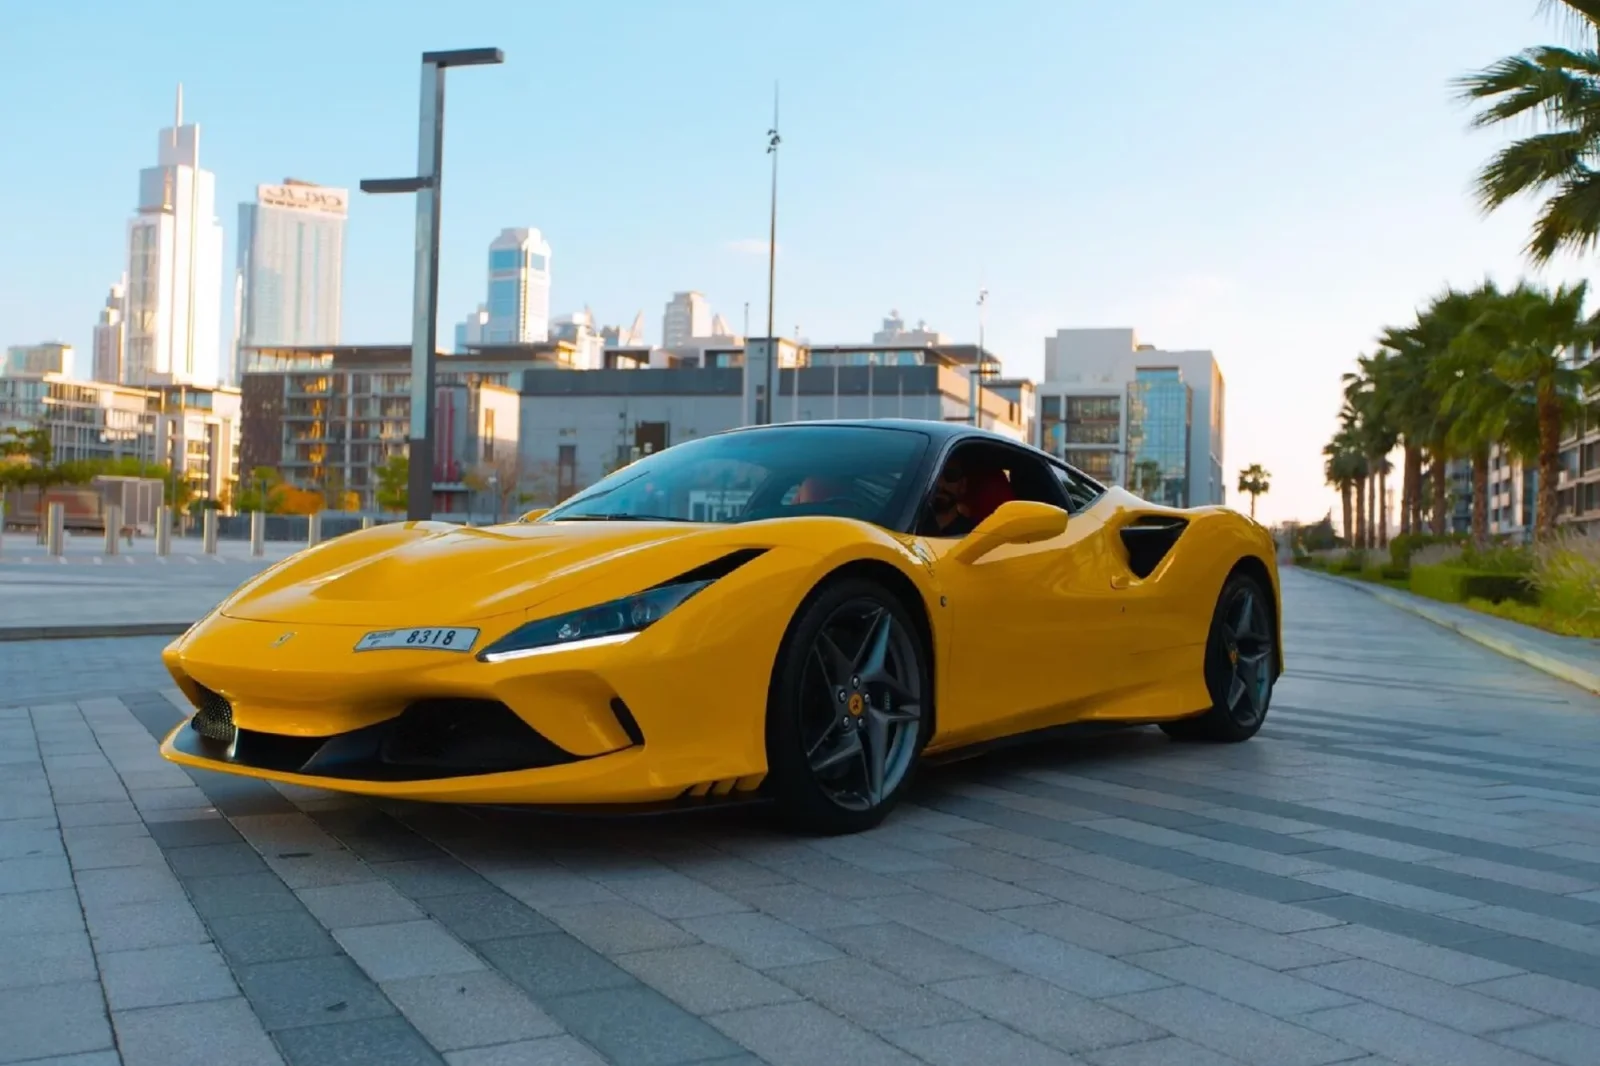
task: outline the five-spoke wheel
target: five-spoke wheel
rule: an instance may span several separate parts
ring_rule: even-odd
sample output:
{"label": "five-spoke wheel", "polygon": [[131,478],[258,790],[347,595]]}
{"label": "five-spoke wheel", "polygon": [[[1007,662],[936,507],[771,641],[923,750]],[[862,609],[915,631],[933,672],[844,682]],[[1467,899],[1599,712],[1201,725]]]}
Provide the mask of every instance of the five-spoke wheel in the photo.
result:
{"label": "five-spoke wheel", "polygon": [[805,829],[824,832],[858,831],[882,820],[906,784],[927,736],[927,695],[931,688],[922,633],[902,602],[890,591],[872,582],[849,578],[823,587],[801,612],[780,654],[768,716],[769,784],[783,817]]}
{"label": "five-spoke wheel", "polygon": [[1235,574],[1227,581],[1217,603],[1205,653],[1205,680],[1214,705],[1202,715],[1163,724],[1162,728],[1175,737],[1225,742],[1246,741],[1260,729],[1267,713],[1276,676],[1275,631],[1271,601],[1257,580],[1246,574]]}

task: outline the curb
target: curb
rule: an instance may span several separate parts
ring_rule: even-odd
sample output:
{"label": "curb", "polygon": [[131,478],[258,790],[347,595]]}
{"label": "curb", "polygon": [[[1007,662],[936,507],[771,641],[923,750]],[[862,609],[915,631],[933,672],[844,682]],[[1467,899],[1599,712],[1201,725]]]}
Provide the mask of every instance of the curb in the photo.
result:
{"label": "curb", "polygon": [[0,642],[152,636],[178,636],[187,631],[194,623],[184,622],[160,623],[92,624],[28,626],[0,626]]}
{"label": "curb", "polygon": [[1600,695],[1600,672],[1588,670],[1483,628],[1465,623],[1407,598],[1397,596],[1388,588],[1295,566],[1296,572],[1303,573],[1344,586],[1358,589],[1389,605],[1439,625],[1511,659],[1525,664],[1596,695]]}

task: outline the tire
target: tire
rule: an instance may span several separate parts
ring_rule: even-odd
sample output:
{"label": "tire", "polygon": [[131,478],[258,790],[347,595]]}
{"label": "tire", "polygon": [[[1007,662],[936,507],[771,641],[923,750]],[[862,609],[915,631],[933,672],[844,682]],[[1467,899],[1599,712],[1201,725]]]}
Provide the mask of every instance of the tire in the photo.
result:
{"label": "tire", "polygon": [[1268,711],[1277,673],[1276,640],[1272,598],[1255,577],[1235,572],[1225,584],[1215,607],[1207,639],[1203,668],[1212,706],[1197,716],[1160,724],[1163,731],[1175,739],[1234,744],[1250,739],[1260,730]]}
{"label": "tire", "polygon": [[766,729],[768,768],[766,789],[775,802],[779,820],[795,832],[826,835],[860,832],[880,824],[904,794],[929,735],[932,707],[930,656],[920,628],[902,600],[882,584],[864,578],[843,578],[821,585],[799,610],[778,653],[769,698]]}

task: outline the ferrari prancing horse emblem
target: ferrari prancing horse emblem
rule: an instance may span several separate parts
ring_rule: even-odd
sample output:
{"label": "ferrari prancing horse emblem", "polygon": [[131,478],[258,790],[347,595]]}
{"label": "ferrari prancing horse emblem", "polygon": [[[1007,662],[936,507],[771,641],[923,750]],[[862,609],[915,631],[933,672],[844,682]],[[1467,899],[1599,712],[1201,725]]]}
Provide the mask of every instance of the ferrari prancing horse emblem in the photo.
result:
{"label": "ferrari prancing horse emblem", "polygon": [[277,648],[284,644],[295,635],[294,631],[289,631],[282,634],[270,647]]}

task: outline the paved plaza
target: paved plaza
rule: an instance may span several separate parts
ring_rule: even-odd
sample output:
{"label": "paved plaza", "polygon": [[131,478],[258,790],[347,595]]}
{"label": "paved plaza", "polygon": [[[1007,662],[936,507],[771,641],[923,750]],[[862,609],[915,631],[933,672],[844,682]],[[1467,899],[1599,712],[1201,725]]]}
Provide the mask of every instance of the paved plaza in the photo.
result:
{"label": "paved plaza", "polygon": [[1261,735],[1230,748],[1175,744],[1153,729],[977,759],[923,773],[911,801],[876,832],[834,840],[786,838],[748,810],[623,823],[369,802],[179,769],[159,759],[155,740],[183,714],[156,657],[164,638],[0,642],[0,1062],[127,1066],[672,1064],[1250,1066],[1600,1064],[1600,700],[1353,588],[1291,571],[1284,575],[1290,668]]}

